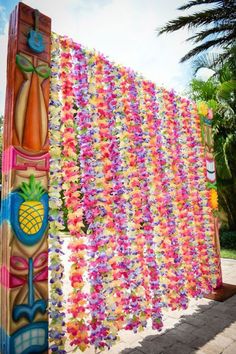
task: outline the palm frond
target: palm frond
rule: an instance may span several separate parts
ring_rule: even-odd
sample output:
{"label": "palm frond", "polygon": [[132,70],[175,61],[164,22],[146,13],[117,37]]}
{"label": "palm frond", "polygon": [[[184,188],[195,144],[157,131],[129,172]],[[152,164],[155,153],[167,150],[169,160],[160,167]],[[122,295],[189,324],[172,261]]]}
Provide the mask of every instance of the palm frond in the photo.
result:
{"label": "palm frond", "polygon": [[191,65],[193,70],[193,74],[195,75],[197,71],[201,68],[206,68],[214,70],[220,82],[228,81],[232,79],[232,78],[236,79],[236,46],[234,46],[229,49],[225,50],[221,53],[217,53],[211,52],[200,54],[192,61]]}
{"label": "palm frond", "polygon": [[196,79],[192,79],[190,83],[190,94],[191,98],[195,101],[206,101],[208,104],[209,100],[212,100],[212,106],[214,100],[216,96],[217,85],[214,81],[210,79],[206,81],[204,81]]}
{"label": "palm frond", "polygon": [[226,21],[235,20],[235,16],[236,6],[234,6],[234,7],[230,12],[228,8],[221,8],[219,12],[219,8],[211,9],[206,11],[198,12],[188,16],[180,16],[176,19],[170,21],[164,26],[160,29],[159,34],[160,35],[164,33],[167,33],[176,31],[182,28],[186,27],[189,29],[196,27],[212,24],[217,24],[217,22],[223,21],[226,19],[228,20]]}
{"label": "palm frond", "polygon": [[191,1],[186,4],[179,7],[178,6],[178,10],[185,10],[189,9],[194,6],[198,5],[209,4],[214,4],[219,5],[225,2],[223,1],[225,0],[195,0]]}
{"label": "palm frond", "polygon": [[194,76],[200,68],[207,68],[216,71],[219,69],[219,54],[214,53],[210,52],[211,53],[205,53],[197,56],[195,60],[194,59],[191,65],[193,70]]}
{"label": "palm frond", "polygon": [[228,147],[226,143],[226,139],[223,137],[218,137],[218,139],[215,139],[214,150],[214,155],[216,162],[216,167],[217,173],[221,179],[230,179],[232,176],[231,170],[229,164],[228,156],[227,155],[227,151]]}
{"label": "palm frond", "polygon": [[216,46],[220,47],[225,45],[226,41],[228,46],[234,42],[234,35],[230,35],[226,37],[221,37],[216,39],[210,40],[196,47],[195,47],[191,50],[182,58],[181,58],[180,62],[184,62],[204,51],[208,50],[208,49]]}
{"label": "palm frond", "polygon": [[191,41],[195,43],[197,43],[205,39],[209,36],[214,35],[215,37],[221,35],[223,34],[221,33],[234,33],[234,34],[236,38],[236,33],[235,24],[233,23],[229,23],[225,24],[221,24],[221,26],[219,27],[214,27],[209,29],[203,30],[205,31],[198,32],[194,35],[188,38],[187,41]]}

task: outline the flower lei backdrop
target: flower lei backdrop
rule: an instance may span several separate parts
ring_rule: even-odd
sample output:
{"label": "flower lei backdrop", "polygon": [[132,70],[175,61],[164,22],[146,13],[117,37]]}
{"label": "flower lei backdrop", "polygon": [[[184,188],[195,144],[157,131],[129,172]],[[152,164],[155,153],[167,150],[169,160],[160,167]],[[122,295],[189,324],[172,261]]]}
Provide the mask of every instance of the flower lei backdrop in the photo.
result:
{"label": "flower lei backdrop", "polygon": [[[52,66],[50,112],[50,210],[49,250],[50,258],[50,339],[52,352],[64,353],[65,331],[69,334],[70,344],[84,350],[91,344],[98,349],[109,348],[118,338],[118,332],[122,329],[137,331],[146,326],[147,320],[151,317],[153,329],[162,329],[162,308],[178,309],[187,307],[189,297],[201,297],[213,289],[219,276],[218,258],[214,244],[213,210],[217,209],[217,192],[206,188],[206,172],[199,115],[195,104],[144,79],[129,69],[115,65],[102,55],[86,49],[68,38],[52,35]],[[69,316],[65,324],[65,298],[62,291],[63,287],[62,242],[58,234],[64,229],[63,215],[62,190],[67,211],[67,224],[72,240],[69,247],[71,265],[70,280],[73,291],[69,294],[67,309]],[[203,115],[211,117],[207,107],[202,107]]]}

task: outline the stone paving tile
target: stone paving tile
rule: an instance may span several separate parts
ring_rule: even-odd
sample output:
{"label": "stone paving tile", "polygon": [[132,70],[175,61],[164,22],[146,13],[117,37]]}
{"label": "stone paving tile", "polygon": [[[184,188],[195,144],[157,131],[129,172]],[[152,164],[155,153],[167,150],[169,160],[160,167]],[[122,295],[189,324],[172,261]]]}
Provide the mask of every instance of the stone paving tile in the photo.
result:
{"label": "stone paving tile", "polygon": [[218,345],[218,346],[223,348],[224,349],[226,348],[234,342],[234,340],[230,338],[225,336],[221,333],[219,334],[211,341],[210,340],[210,344],[212,342]]}
{"label": "stone paving tile", "polygon": [[235,342],[236,340],[236,327],[235,329],[232,325],[229,327],[224,329],[224,331],[220,333],[224,336],[227,337],[228,337],[234,340]]}
{"label": "stone paving tile", "polygon": [[189,347],[189,346],[182,343],[177,343],[175,344],[169,348],[164,351],[164,354],[188,354],[192,353],[193,348]]}
{"label": "stone paving tile", "polygon": [[[137,342],[136,344],[132,346],[132,344],[128,344],[123,342],[120,342],[117,344],[112,348],[108,351],[101,352],[103,353],[116,354],[128,354],[132,353],[133,354],[134,348],[137,352],[138,347],[137,349],[134,347],[137,347]],[[139,352],[138,354],[140,354]]]}
{"label": "stone paving tile", "polygon": [[128,331],[122,330],[124,331],[120,331],[119,336],[121,341],[125,343],[131,344],[134,343],[138,343],[136,342],[143,339],[143,337],[141,337],[139,333],[137,334],[134,333],[130,331]]}
{"label": "stone paving tile", "polygon": [[166,349],[166,345],[165,347],[163,344],[156,341],[157,342],[148,341],[144,341],[139,343],[140,345],[140,347],[138,347],[138,351],[139,349],[141,353],[146,354],[160,354],[165,353]]}
{"label": "stone paving tile", "polygon": [[[188,333],[188,334],[184,336],[183,341],[186,344],[190,345],[190,347],[194,347],[193,343],[196,343],[197,338],[198,339],[197,335],[193,332],[192,333]],[[202,344],[202,339],[201,342]]]}
{"label": "stone paving tile", "polygon": [[207,319],[206,318],[206,317],[198,315],[199,314],[193,314],[192,316],[188,316],[188,317],[183,319],[183,322],[186,323],[187,323],[196,327],[200,328],[205,325]]}
{"label": "stone paving tile", "polygon": [[226,304],[230,306],[234,306],[235,305],[236,307],[236,296],[234,296],[230,298],[225,301]]}
{"label": "stone paving tile", "polygon": [[187,332],[189,334],[196,331],[197,329],[197,327],[191,324],[186,323],[182,323],[178,325],[176,329],[177,330],[185,333]]}
{"label": "stone paving tile", "polygon": [[202,338],[202,340],[206,342],[207,341],[211,340],[216,334],[215,330],[213,329],[215,328],[213,328],[208,325],[204,325],[203,327],[199,328],[195,331],[195,335],[200,338]]}
{"label": "stone paving tile", "polygon": [[208,342],[208,340],[206,340],[200,337],[196,336],[195,339],[194,338],[191,342],[191,347],[192,347],[196,350],[200,349],[204,344]]}
{"label": "stone paving tile", "polygon": [[233,343],[223,351],[223,354],[235,354],[236,352],[236,342]]}
{"label": "stone paving tile", "polygon": [[[142,337],[142,339],[144,339],[148,340],[148,337],[150,341],[155,337],[153,336],[157,336],[157,331],[152,329],[153,328],[149,328],[145,330],[144,331],[139,333],[140,337]],[[160,333],[164,333],[166,331],[163,331]]]}
{"label": "stone paving tile", "polygon": [[120,352],[120,354],[142,354],[144,353],[140,351],[139,348],[139,347],[137,348],[129,349],[125,349]]}
{"label": "stone paving tile", "polygon": [[177,311],[179,310],[173,311],[169,310],[168,312],[168,310],[164,310],[164,312],[166,316],[166,318],[173,318],[178,320],[183,316],[183,312],[181,311]]}
{"label": "stone paving tile", "polygon": [[218,344],[212,343],[207,343],[207,344],[200,348],[200,350],[204,352],[206,354],[221,354],[222,352],[222,348],[218,346],[216,345]]}

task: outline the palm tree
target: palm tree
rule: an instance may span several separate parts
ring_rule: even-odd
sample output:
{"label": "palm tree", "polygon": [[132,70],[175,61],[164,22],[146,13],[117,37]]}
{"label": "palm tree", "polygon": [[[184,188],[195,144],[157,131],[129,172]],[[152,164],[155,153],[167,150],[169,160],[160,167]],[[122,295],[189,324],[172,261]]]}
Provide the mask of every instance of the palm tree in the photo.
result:
{"label": "palm tree", "polygon": [[182,16],[170,21],[160,29],[159,34],[174,32],[185,27],[189,29],[198,30],[195,34],[189,37],[187,40],[192,41],[195,47],[186,54],[181,60],[181,63],[211,48],[216,47],[226,49],[226,51],[223,55],[227,57],[228,49],[235,44],[236,36],[236,4],[235,0],[192,0],[177,9],[183,11],[194,8],[199,5],[213,5],[205,10],[200,10],[190,15]]}

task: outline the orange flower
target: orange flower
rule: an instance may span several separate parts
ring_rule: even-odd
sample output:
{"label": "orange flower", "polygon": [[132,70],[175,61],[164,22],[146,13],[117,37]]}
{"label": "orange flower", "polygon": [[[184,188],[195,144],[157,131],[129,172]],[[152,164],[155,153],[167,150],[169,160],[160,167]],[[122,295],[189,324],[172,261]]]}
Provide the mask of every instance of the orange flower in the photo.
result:
{"label": "orange flower", "polygon": [[211,189],[210,192],[210,205],[212,208],[213,209],[218,209],[218,198],[217,191],[215,189]]}

